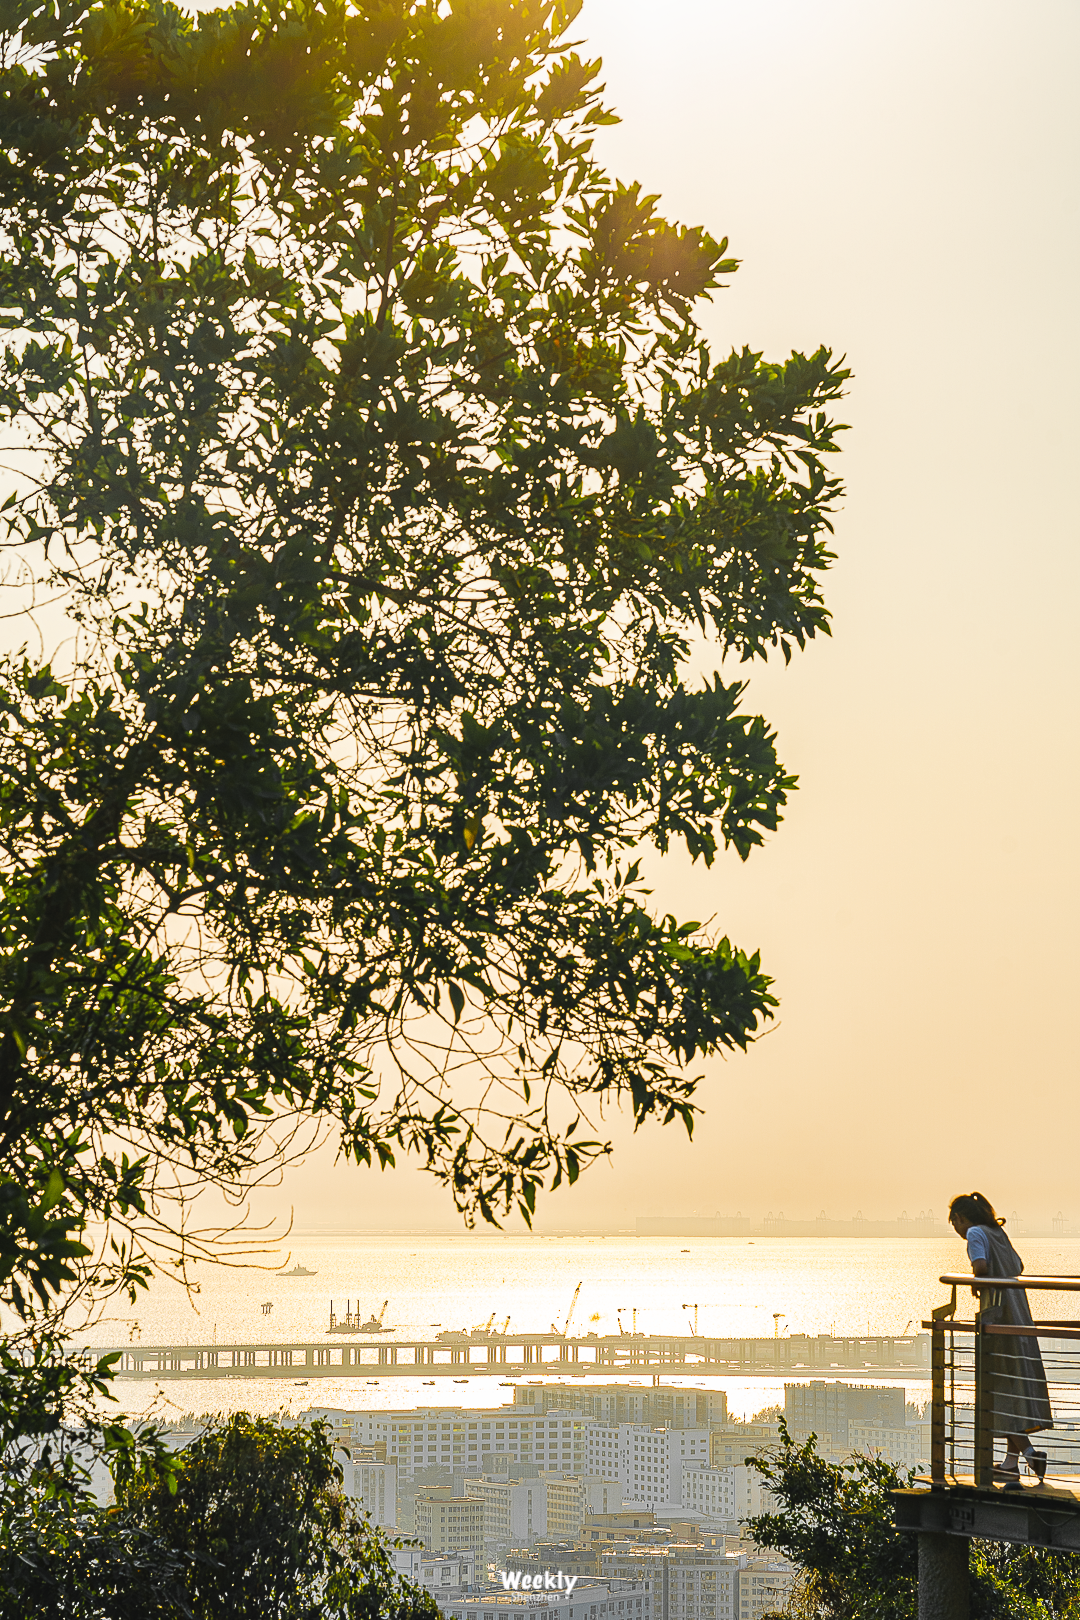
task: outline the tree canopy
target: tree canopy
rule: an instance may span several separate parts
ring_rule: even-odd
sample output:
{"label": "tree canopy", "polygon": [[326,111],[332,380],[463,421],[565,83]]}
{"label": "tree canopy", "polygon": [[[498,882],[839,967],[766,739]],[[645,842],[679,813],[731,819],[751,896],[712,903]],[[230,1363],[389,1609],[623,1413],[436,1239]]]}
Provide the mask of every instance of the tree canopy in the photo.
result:
{"label": "tree canopy", "polygon": [[[0,397],[12,484],[3,513],[19,649],[0,666],[0,1279],[5,1299],[29,1316],[76,1286],[132,1285],[163,1255],[182,1261],[190,1245],[168,1200],[209,1182],[240,1191],[289,1152],[297,1130],[323,1120],[360,1165],[418,1152],[469,1219],[522,1210],[607,1149],[595,1111],[628,1104],[636,1121],[692,1122],[700,1059],[747,1047],[776,1005],[758,956],[698,922],[657,914],[641,881],[640,854],[679,842],[705,865],[727,846],[744,858],[776,827],[791,786],[766,720],[743,709],[744,681],[686,675],[695,637],[735,661],[791,652],[828,628],[821,590],[839,484],[827,467],[846,372],[827,350],[771,363],[749,348],[714,358],[698,326],[698,303],[737,268],[725,241],[663,219],[652,196],[603,172],[592,146],[606,111],[598,71],[572,41],[578,0],[261,0],[191,17],[161,0],[99,5],[28,0],[0,12]],[[88,1253],[87,1221],[110,1234]]]}
{"label": "tree canopy", "polygon": [[[830,1463],[818,1453],[816,1435],[796,1444],[781,1417],[779,1447],[746,1462],[761,1474],[773,1504],[770,1511],[746,1520],[745,1529],[757,1545],[791,1560],[800,1574],[787,1612],[801,1620],[918,1620],[918,1536],[896,1528],[890,1492],[911,1483],[912,1475],[882,1457],[856,1453],[847,1463]],[[971,1614],[974,1620],[1074,1620],[1080,1610],[1080,1558],[1074,1551],[973,1539],[969,1543]]]}
{"label": "tree canopy", "polygon": [[208,1427],[177,1456],[159,1454],[120,1471],[116,1504],[105,1510],[71,1493],[48,1492],[46,1474],[20,1494],[19,1511],[0,1514],[0,1603],[3,1612],[59,1620],[282,1620],[438,1620],[439,1607],[427,1592],[395,1574],[386,1540],[341,1492],[341,1477],[326,1424],[285,1426],[240,1414]]}

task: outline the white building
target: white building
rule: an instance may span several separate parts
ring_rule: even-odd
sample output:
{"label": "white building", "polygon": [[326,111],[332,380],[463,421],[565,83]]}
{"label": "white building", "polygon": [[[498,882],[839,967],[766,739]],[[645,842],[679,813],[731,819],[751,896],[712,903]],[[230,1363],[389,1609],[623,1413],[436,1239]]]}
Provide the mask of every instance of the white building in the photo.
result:
{"label": "white building", "polygon": [[439,1465],[451,1469],[488,1469],[526,1461],[544,1469],[583,1474],[585,1470],[585,1430],[589,1420],[579,1412],[552,1410],[541,1414],[504,1407],[476,1410],[457,1407],[435,1407],[417,1410],[350,1411],[319,1407],[304,1415],[310,1418],[324,1417],[333,1424],[339,1444],[346,1429],[357,1444],[386,1446],[386,1460],[397,1464],[400,1481],[411,1480],[417,1468]]}
{"label": "white building", "polygon": [[703,1522],[733,1525],[738,1516],[736,1504],[736,1469],[732,1467],[720,1469],[688,1462],[681,1467],[681,1506]]}
{"label": "white building", "polygon": [[553,1538],[576,1542],[580,1537],[588,1504],[584,1481],[578,1475],[546,1472],[540,1476],[546,1495],[547,1535]]}
{"label": "white building", "polygon": [[477,1586],[477,1560],[472,1550],[456,1551],[440,1556],[416,1547],[392,1548],[391,1555],[395,1572],[436,1594],[451,1593],[461,1595]]}
{"label": "white building", "polygon": [[573,1539],[579,1536],[584,1515],[583,1493],[580,1480],[556,1476],[548,1479],[467,1478],[463,1483],[467,1494],[483,1503],[484,1542],[490,1548],[527,1547],[532,1541],[549,1535]]}
{"label": "white building", "polygon": [[736,1598],[739,1558],[722,1551],[698,1546],[682,1545],[672,1548],[666,1560],[666,1613],[663,1620],[736,1620]]}
{"label": "white building", "polygon": [[481,1596],[442,1601],[436,1598],[448,1620],[658,1620],[652,1608],[650,1582],[613,1581],[579,1583],[571,1593],[556,1591],[532,1593],[501,1589],[499,1583]]}
{"label": "white building", "polygon": [[415,1510],[416,1533],[427,1552],[441,1554],[471,1551],[479,1563],[483,1560],[485,1551],[484,1504],[471,1497],[456,1496],[446,1487],[417,1494]]}
{"label": "white building", "polygon": [[930,1422],[912,1421],[902,1427],[888,1426],[877,1420],[854,1421],[849,1422],[849,1445],[851,1451],[881,1457],[901,1467],[926,1470],[930,1464]]}
{"label": "white building", "polygon": [[367,1512],[373,1524],[383,1529],[395,1529],[397,1525],[397,1470],[395,1464],[370,1460],[352,1460],[339,1450],[335,1457],[343,1471],[343,1492]]}
{"label": "white building", "polygon": [[624,1492],[620,1481],[590,1474],[586,1474],[582,1482],[584,1490],[586,1512],[590,1514],[607,1514],[622,1511],[624,1499]]}
{"label": "white building", "polygon": [[784,1610],[790,1597],[795,1577],[794,1567],[783,1560],[773,1560],[742,1555],[738,1562],[734,1620],[760,1620],[760,1616]]}
{"label": "white building", "polygon": [[677,1543],[657,1546],[625,1547],[601,1555],[602,1579],[611,1576],[644,1579],[647,1571],[652,1581],[655,1620],[736,1620],[737,1579],[740,1565],[739,1557],[724,1550],[705,1547],[696,1543]]}
{"label": "white building", "polygon": [[763,1477],[757,1469],[741,1465],[734,1468],[735,1516],[738,1521],[775,1511],[778,1504],[763,1481]]}
{"label": "white building", "polygon": [[656,1429],[642,1425],[589,1423],[585,1437],[586,1473],[620,1481],[627,1502],[659,1508],[662,1504],[682,1507],[682,1471],[684,1464],[707,1468],[709,1463],[709,1429]]}

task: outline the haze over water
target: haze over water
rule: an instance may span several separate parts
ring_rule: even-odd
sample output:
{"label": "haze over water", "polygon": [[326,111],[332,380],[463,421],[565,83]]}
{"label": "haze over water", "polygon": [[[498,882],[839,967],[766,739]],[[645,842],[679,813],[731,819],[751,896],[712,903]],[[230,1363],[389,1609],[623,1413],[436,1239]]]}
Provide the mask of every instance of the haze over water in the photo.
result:
{"label": "haze over water", "polygon": [[[957,1239],[729,1239],[586,1237],[327,1235],[296,1237],[289,1260],[317,1272],[313,1277],[297,1278],[251,1269],[200,1268],[200,1294],[192,1305],[178,1287],[158,1281],[133,1312],[118,1313],[89,1336],[93,1345],[342,1341],[326,1338],[331,1298],[342,1315],[346,1299],[357,1300],[366,1318],[389,1300],[384,1322],[394,1330],[381,1339],[434,1338],[439,1330],[483,1327],[494,1312],[495,1325],[540,1332],[563,1326],[576,1283],[582,1283],[570,1335],[616,1333],[620,1311],[624,1328],[646,1333],[689,1332],[694,1302],[698,1307],[698,1331],[709,1336],[771,1337],[777,1311],[781,1333],[898,1334],[912,1331],[947,1294],[938,1276],[968,1269],[963,1245]],[[311,1405],[396,1408],[423,1405],[497,1405],[513,1397],[495,1376],[471,1377],[463,1384],[440,1375],[434,1386],[403,1376],[376,1380],[375,1369],[354,1379],[166,1381],[159,1411],[302,1410]],[[782,1396],[782,1381],[728,1377],[668,1377],[663,1382],[726,1388],[733,1416],[746,1416]],[[1080,1272],[1080,1239],[1018,1239],[1028,1272],[1071,1274]],[[122,1409],[136,1413],[155,1405],[156,1385],[120,1379],[117,1388]],[[1047,1294],[1040,1299],[1046,1315],[1072,1316],[1075,1299]],[[604,1374],[602,1380],[649,1382],[652,1374]],[[927,1386],[913,1382],[909,1398],[925,1400]],[[849,1380],[863,1377],[847,1369],[832,1375]],[[532,1379],[557,1374],[536,1369]]]}

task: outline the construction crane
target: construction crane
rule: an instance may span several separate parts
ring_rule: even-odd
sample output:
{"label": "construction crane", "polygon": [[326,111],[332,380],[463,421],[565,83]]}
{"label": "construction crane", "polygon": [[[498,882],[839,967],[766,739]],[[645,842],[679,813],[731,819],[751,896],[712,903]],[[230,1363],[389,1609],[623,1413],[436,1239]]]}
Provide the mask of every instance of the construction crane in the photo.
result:
{"label": "construction crane", "polygon": [[[367,1322],[357,1324],[358,1331],[371,1333],[389,1331],[383,1327],[383,1321],[389,1302],[385,1300],[377,1317],[373,1315]],[[359,1316],[359,1304],[358,1302],[357,1317]]]}
{"label": "construction crane", "polygon": [[698,1314],[698,1303],[689,1304],[685,1302],[682,1306],[684,1311],[689,1311],[692,1309],[694,1314],[692,1330],[692,1336],[697,1336]]}
{"label": "construction crane", "polygon": [[579,1281],[575,1289],[567,1315],[565,1324],[560,1335],[560,1331],[554,1322],[551,1327],[552,1333],[564,1337],[568,1334],[571,1320],[579,1297],[582,1286],[582,1281]]}

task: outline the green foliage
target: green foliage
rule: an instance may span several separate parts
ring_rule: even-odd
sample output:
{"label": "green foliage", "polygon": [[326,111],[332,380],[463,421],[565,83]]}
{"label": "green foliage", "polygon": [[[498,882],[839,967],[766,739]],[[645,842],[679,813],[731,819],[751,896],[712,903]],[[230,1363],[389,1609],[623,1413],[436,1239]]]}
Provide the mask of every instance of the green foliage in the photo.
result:
{"label": "green foliage", "polygon": [[[213,1247],[170,1202],[212,1181],[237,1195],[282,1163],[314,1120],[363,1166],[418,1153],[470,1220],[521,1210],[608,1150],[587,1120],[609,1106],[692,1127],[700,1059],[747,1047],[776,1006],[757,954],[651,908],[636,856],[678,841],[707,865],[727,846],[744,858],[777,826],[791,787],[766,720],[743,712],[744,681],[684,678],[691,637],[708,636],[721,657],[787,656],[828,627],[820,589],[839,484],[825,468],[838,431],[827,413],[848,375],[825,350],[773,364],[749,349],[712,359],[693,306],[736,268],[725,242],[663,220],[654,199],[605,175],[591,150],[604,110],[597,72],[568,42],[576,0],[307,0],[186,15],[163,0],[90,6],[28,3],[0,13],[0,413],[24,460],[4,515],[16,584],[58,603],[77,637],[50,660],[26,649],[0,666],[0,1291],[33,1327],[48,1300],[140,1284],[149,1267]],[[90,1256],[82,1248],[88,1219],[107,1231]]]}
{"label": "green foliage", "polygon": [[[794,1608],[805,1620],[917,1620],[918,1608],[917,1536],[896,1530],[890,1492],[909,1484],[912,1476],[880,1458],[861,1455],[844,1464],[830,1464],[817,1453],[816,1436],[796,1445],[781,1418],[779,1448],[746,1462],[761,1473],[776,1504],[775,1510],[746,1521],[747,1532],[759,1546],[777,1552],[795,1564],[802,1575]],[[1080,1613],[1080,1555],[1003,1543],[971,1541],[971,1613],[974,1620],[1075,1620]]]}
{"label": "green foliage", "polygon": [[353,1511],[340,1489],[341,1476],[325,1424],[284,1428],[274,1422],[241,1414],[206,1432],[184,1451],[175,1474],[165,1477],[156,1466],[145,1464],[139,1477],[119,1492],[119,1506],[129,1523],[156,1538],[183,1561],[186,1611],[200,1620],[229,1616],[262,1620],[267,1615],[386,1620],[436,1620],[440,1612],[432,1596],[396,1576],[383,1537]]}
{"label": "green foliage", "polygon": [[849,1464],[830,1464],[819,1455],[814,1436],[801,1445],[793,1441],[781,1417],[779,1448],[747,1462],[760,1472],[777,1504],[776,1511],[747,1520],[747,1532],[757,1544],[789,1559],[804,1573],[807,1610],[831,1620],[913,1620],[917,1612],[917,1538],[896,1531],[889,1492],[905,1483],[895,1466],[880,1458],[858,1455]]}
{"label": "green foliage", "polygon": [[340,1491],[341,1478],[325,1425],[289,1428],[240,1415],[209,1429],[177,1458],[152,1451],[118,1473],[117,1505],[98,1510],[79,1496],[53,1488],[52,1470],[45,1466],[0,1520],[0,1611],[51,1620],[150,1620],[158,1616],[186,1620],[317,1620],[437,1620],[439,1610],[431,1596],[395,1575],[385,1539],[357,1514]]}
{"label": "green foliage", "polygon": [[1080,1613],[1080,1558],[1077,1554],[1009,1543],[972,1542],[971,1555],[973,1614],[992,1620],[1074,1620]]}

